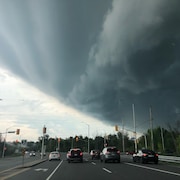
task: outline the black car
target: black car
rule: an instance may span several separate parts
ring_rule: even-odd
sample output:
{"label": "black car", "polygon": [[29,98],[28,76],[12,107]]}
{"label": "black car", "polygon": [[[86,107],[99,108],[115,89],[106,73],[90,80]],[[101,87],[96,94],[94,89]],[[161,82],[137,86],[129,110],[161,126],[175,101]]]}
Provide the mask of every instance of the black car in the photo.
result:
{"label": "black car", "polygon": [[136,153],[133,154],[133,162],[140,162],[142,163],[155,162],[153,163],[158,164],[158,154],[151,150],[147,149],[143,149],[141,150],[140,150]]}
{"label": "black car", "polygon": [[120,151],[114,146],[112,147],[105,147],[100,155],[100,158],[101,162],[105,162],[105,163],[109,161],[113,161],[113,162],[115,161],[119,163],[120,163]]}
{"label": "black car", "polygon": [[92,161],[94,159],[100,159],[100,150],[91,150],[90,154],[91,156]]}
{"label": "black car", "polygon": [[82,149],[76,148],[72,149],[71,148],[69,152],[68,150],[67,156],[67,160],[69,164],[71,162],[74,161],[79,162],[83,162],[83,152],[80,150]]}

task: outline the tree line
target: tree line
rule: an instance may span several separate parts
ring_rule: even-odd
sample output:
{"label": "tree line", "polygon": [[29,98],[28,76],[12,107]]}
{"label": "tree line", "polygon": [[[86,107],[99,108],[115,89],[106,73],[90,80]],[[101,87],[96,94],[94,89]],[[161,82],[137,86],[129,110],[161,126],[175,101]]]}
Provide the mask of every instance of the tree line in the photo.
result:
{"label": "tree line", "polygon": [[[156,152],[166,155],[173,155],[180,156],[180,122],[177,122],[177,124],[173,129],[169,124],[168,128],[157,127],[153,129],[153,147]],[[134,140],[130,139],[127,133],[123,134],[120,130],[117,134],[109,134],[107,137],[97,136],[94,138],[89,138],[89,149],[97,149],[102,150],[106,146],[115,146],[122,152],[134,152],[135,147],[134,146]],[[88,136],[84,137],[80,135],[75,137],[70,137],[65,139],[61,139],[58,142],[58,138],[53,138],[46,135],[44,143],[46,148],[46,152],[57,151],[59,146],[61,152],[67,152],[71,148],[77,148],[75,147],[81,148],[84,152],[88,152]],[[9,155],[13,154],[17,152],[21,153],[21,149],[24,148],[28,151],[32,151],[40,152],[42,144],[42,137],[40,137],[37,142],[29,142],[25,145],[23,145],[19,142],[15,142],[6,144],[6,150],[5,155]],[[147,132],[137,139],[137,143],[138,149],[145,148],[152,149],[152,137],[151,130],[148,128]],[[0,157],[2,155],[3,142],[0,142]]]}

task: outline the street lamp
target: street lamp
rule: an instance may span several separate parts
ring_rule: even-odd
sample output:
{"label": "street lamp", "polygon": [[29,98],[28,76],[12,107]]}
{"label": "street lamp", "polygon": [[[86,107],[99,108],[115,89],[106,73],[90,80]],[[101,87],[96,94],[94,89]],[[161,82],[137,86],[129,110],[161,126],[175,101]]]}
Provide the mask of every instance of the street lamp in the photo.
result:
{"label": "street lamp", "polygon": [[44,153],[44,140],[46,132],[46,127],[44,125],[43,130],[42,142],[41,155],[41,159],[43,159]]}
{"label": "street lamp", "polygon": [[90,125],[84,122],[81,122],[87,125],[88,127],[88,154],[90,151],[90,144],[89,140],[90,130]]}

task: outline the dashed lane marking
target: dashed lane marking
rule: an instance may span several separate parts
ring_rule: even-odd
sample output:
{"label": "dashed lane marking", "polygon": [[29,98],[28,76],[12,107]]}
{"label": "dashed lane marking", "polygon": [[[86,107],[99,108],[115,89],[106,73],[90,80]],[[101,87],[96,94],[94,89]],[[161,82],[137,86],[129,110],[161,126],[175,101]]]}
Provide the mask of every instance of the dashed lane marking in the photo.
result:
{"label": "dashed lane marking", "polygon": [[46,180],[50,180],[50,178],[54,175],[57,170],[61,165],[63,161],[63,159],[54,170],[49,176],[49,177],[46,178]]}
{"label": "dashed lane marking", "polygon": [[112,174],[110,173],[113,173],[109,170],[105,168],[101,168],[108,173]]}

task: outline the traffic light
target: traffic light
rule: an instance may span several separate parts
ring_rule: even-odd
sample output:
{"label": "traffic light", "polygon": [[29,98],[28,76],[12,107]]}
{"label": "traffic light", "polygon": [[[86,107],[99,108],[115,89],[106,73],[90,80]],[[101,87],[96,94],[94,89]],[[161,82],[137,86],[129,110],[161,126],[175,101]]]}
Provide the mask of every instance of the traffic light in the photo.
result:
{"label": "traffic light", "polygon": [[20,133],[20,129],[17,129],[16,132],[17,135],[21,134]]}
{"label": "traffic light", "polygon": [[75,139],[77,143],[78,140],[78,136],[77,135]]}
{"label": "traffic light", "polygon": [[118,125],[115,125],[115,131],[119,131]]}
{"label": "traffic light", "polygon": [[46,127],[43,127],[43,134],[46,134]]}

